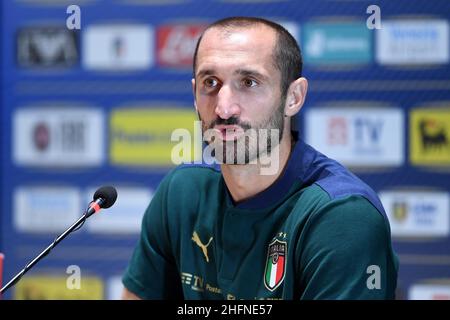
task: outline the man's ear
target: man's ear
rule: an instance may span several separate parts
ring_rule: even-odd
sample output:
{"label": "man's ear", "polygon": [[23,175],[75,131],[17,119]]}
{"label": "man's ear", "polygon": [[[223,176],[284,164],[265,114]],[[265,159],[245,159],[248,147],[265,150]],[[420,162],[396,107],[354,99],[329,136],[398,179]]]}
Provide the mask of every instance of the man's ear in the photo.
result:
{"label": "man's ear", "polygon": [[196,83],[194,78],[191,79],[192,88],[194,99],[194,105],[197,112],[198,110],[197,111],[196,95]]}
{"label": "man's ear", "polygon": [[307,92],[308,87],[308,83],[306,78],[302,77],[295,80],[295,81],[290,84],[286,98],[285,112],[285,116],[291,117],[299,112],[304,103]]}

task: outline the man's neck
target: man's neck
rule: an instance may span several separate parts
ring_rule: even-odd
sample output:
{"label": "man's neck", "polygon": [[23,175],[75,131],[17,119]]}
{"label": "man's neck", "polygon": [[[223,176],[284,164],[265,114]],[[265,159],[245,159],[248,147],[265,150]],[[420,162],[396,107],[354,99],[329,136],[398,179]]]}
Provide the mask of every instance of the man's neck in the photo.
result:
{"label": "man's neck", "polygon": [[[228,189],[234,201],[239,202],[252,197],[268,188],[280,177],[284,170],[290,156],[293,142],[290,134],[285,136],[275,148],[274,147],[271,153],[271,160],[276,162],[276,170],[274,170],[272,174],[262,174],[264,166],[259,163],[255,164],[237,165],[221,165],[221,170]],[[279,159],[274,159],[275,156]]]}

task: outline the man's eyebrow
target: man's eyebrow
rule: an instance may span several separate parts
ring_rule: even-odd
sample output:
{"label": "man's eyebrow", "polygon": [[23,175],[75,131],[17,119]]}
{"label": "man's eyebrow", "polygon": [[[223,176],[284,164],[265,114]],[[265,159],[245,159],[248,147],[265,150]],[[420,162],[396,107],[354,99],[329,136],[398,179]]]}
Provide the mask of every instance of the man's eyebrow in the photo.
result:
{"label": "man's eyebrow", "polygon": [[212,75],[216,72],[212,69],[206,69],[205,70],[201,70],[195,75],[198,77],[200,77]]}
{"label": "man's eyebrow", "polygon": [[241,76],[254,77],[262,79],[267,79],[267,76],[255,70],[247,69],[239,69],[235,71],[234,70],[234,74],[241,75]]}
{"label": "man's eyebrow", "polygon": [[[255,70],[249,69],[238,69],[233,72],[236,75],[251,77],[254,77],[262,79],[267,79],[267,76]],[[201,70],[197,72],[196,77],[201,77],[214,75],[216,73],[214,69],[204,69],[206,70]]]}

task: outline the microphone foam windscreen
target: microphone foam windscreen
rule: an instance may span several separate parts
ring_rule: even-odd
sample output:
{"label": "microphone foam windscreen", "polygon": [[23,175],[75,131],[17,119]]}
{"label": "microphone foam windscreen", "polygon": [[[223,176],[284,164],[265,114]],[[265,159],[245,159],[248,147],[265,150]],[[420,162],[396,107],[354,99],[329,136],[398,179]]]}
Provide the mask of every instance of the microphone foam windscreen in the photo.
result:
{"label": "microphone foam windscreen", "polygon": [[105,200],[103,204],[100,206],[103,208],[108,208],[112,206],[115,202],[117,198],[117,192],[115,188],[111,186],[102,186],[95,192],[94,197],[93,196],[94,201],[99,198],[101,198]]}

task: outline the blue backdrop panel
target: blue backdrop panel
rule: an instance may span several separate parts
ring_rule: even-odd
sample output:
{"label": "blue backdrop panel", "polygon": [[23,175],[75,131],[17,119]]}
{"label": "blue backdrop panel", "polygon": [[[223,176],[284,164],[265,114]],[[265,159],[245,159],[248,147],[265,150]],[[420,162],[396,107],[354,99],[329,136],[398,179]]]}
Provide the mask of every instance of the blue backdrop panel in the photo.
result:
{"label": "blue backdrop panel", "polygon": [[[387,1],[314,1],[252,1],[248,2],[224,1],[118,1],[97,0],[78,3],[81,10],[81,30],[69,31],[66,26],[67,6],[59,1],[9,1],[2,1],[1,38],[1,164],[0,251],[5,253],[4,284],[60,232],[37,232],[21,228],[15,201],[19,189],[44,186],[67,188],[78,191],[80,205],[86,205],[88,189],[108,182],[153,191],[170,167],[155,162],[151,165],[141,165],[137,160],[115,159],[112,141],[134,144],[127,135],[124,142],[115,136],[114,121],[117,111],[142,107],[150,109],[193,108],[190,78],[192,73],[189,63],[193,40],[203,25],[222,17],[242,15],[266,17],[295,26],[297,40],[304,46],[307,26],[316,21],[347,20],[365,25],[367,17],[366,8],[375,3],[381,8],[382,21],[399,17],[426,16],[450,22],[450,4],[447,0]],[[376,41],[374,30],[369,30],[371,50],[364,64],[348,68],[324,67],[305,61],[303,74],[310,80],[310,88],[302,114],[317,106],[350,101],[373,101],[398,107],[404,112],[405,160],[401,166],[376,170],[360,168],[355,172],[378,192],[404,186],[437,189],[448,193],[450,189],[450,174],[448,169],[412,165],[409,160],[410,114],[413,108],[437,103],[450,100],[450,66],[448,62],[426,67],[386,67],[375,60]],[[59,166],[57,150],[54,161],[45,167],[28,155],[14,156],[14,142],[23,127],[13,129],[18,110],[33,110],[41,107],[57,109],[84,108],[90,115],[93,110],[100,111],[102,125],[92,132],[100,134],[99,161],[86,159],[90,165]],[[117,298],[116,280],[123,272],[138,236],[138,232],[99,232],[84,230],[85,226],[58,246],[52,254],[38,264],[29,276],[56,275],[67,277],[66,269],[70,264],[79,266],[83,275],[91,276],[100,281],[102,294],[96,298]],[[394,238],[394,246],[400,258],[399,298],[406,298],[412,285],[428,279],[450,279],[450,239],[447,233],[446,237],[409,239]],[[95,41],[102,31],[94,28],[103,25],[131,25],[140,27],[129,32],[144,35],[143,47],[147,40],[151,50],[142,55],[132,56],[141,47],[132,40],[115,40],[112,52],[103,52],[101,43],[93,48],[86,42],[89,36]],[[62,136],[72,141],[69,145],[89,144],[95,137],[72,138],[90,133],[82,128],[90,123],[81,121],[80,128],[70,126],[62,129]],[[46,145],[49,133],[43,128],[34,138]],[[191,23],[191,29],[183,29],[178,38],[173,26]],[[53,39],[44,51],[38,47],[39,39]],[[173,60],[163,58],[162,49],[171,50]],[[5,298],[24,298],[11,290]],[[114,57],[135,57],[122,60],[122,68]],[[303,135],[304,119],[301,115],[299,123]],[[62,121],[62,116],[53,121],[49,115],[48,123]],[[370,89],[370,83],[379,83],[378,87]],[[56,46],[53,54],[49,46]],[[156,133],[164,128],[156,127]]]}

